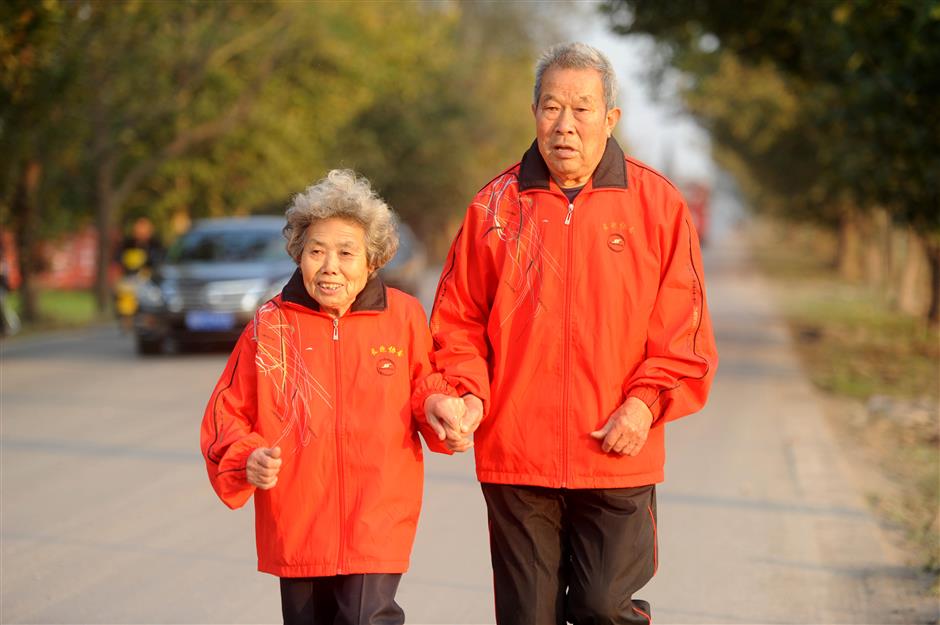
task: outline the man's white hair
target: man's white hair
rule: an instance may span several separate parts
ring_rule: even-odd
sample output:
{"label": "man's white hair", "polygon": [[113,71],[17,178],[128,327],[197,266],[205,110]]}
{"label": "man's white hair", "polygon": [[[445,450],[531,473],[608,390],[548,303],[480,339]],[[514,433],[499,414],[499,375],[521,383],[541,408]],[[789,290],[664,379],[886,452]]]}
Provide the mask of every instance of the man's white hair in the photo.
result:
{"label": "man's white hair", "polygon": [[542,82],[545,72],[551,68],[572,69],[593,69],[599,73],[603,87],[605,104],[608,111],[616,107],[617,89],[616,77],[612,66],[608,58],[596,48],[580,42],[556,44],[542,54],[536,64],[534,94],[534,102],[537,106],[541,94]]}

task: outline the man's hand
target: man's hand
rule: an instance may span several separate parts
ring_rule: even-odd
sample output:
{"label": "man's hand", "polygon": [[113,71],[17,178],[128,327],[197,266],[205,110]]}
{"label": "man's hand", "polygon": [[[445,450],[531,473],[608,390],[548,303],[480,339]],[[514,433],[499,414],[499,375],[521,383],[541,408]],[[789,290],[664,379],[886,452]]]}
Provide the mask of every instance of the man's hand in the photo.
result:
{"label": "man's hand", "polygon": [[462,397],[464,403],[466,407],[466,413],[463,420],[461,430],[465,434],[470,435],[478,428],[483,416],[483,401],[474,395],[468,393]]}
{"label": "man's hand", "polygon": [[247,481],[258,488],[265,490],[273,488],[277,482],[277,477],[282,463],[280,446],[272,448],[258,448],[253,451],[248,458],[246,469]]}
{"label": "man's hand", "polygon": [[623,455],[636,456],[641,450],[645,444],[653,418],[651,411],[645,403],[637,398],[631,396],[610,416],[604,427],[599,430],[591,432],[591,436],[600,441],[603,452],[614,452]]}
{"label": "man's hand", "polygon": [[429,425],[438,437],[452,452],[464,452],[473,445],[469,438],[462,435],[463,421],[467,412],[466,403],[460,398],[437,393],[429,396],[425,402],[425,414]]}

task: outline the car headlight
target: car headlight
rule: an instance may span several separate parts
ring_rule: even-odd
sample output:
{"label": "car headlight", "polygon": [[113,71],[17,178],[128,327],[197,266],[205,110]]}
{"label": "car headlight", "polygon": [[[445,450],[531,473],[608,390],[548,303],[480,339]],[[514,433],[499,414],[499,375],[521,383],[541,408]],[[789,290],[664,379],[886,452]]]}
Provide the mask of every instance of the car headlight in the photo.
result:
{"label": "car headlight", "polygon": [[260,301],[261,304],[275,297],[282,292],[283,288],[290,279],[290,274],[274,281],[270,285]]}
{"label": "car headlight", "polygon": [[164,300],[168,309],[172,312],[179,313],[183,308],[183,298],[175,282],[164,282],[161,288]]}
{"label": "car headlight", "polygon": [[155,308],[163,306],[165,301],[163,293],[158,285],[152,282],[149,281],[139,284],[136,291],[139,304],[144,307]]}
{"label": "car headlight", "polygon": [[241,304],[242,309],[247,312],[253,311],[261,305],[279,294],[290,277],[289,276],[270,282],[263,282],[246,292],[242,299]]}
{"label": "car headlight", "polygon": [[271,282],[258,300],[256,305],[260,305],[279,295],[290,278],[290,276],[286,276],[279,279],[277,279]]}

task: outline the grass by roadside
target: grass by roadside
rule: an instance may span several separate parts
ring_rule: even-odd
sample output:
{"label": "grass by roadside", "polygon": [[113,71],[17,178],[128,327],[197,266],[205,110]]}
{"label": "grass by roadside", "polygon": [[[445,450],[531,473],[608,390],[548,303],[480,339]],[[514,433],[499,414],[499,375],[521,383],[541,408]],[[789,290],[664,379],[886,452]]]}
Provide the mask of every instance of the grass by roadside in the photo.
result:
{"label": "grass by roadside", "polygon": [[934,575],[934,592],[940,592],[940,395],[940,333],[928,328],[924,320],[893,311],[880,293],[865,285],[844,283],[829,266],[835,243],[831,235],[810,227],[761,223],[752,230],[752,255],[762,271],[772,280],[780,307],[786,317],[801,358],[815,385],[827,394],[827,411],[837,432],[849,443],[846,447],[864,472],[876,471],[866,483],[868,499],[883,522],[902,530],[904,546],[914,561]]}
{"label": "grass by roadside", "polygon": [[[93,294],[87,291],[73,290],[60,290],[48,289],[38,292],[38,300],[39,320],[33,323],[24,323],[19,334],[23,335],[36,332],[85,326],[108,318],[97,311]],[[9,295],[11,305],[22,318],[19,293],[13,293]]]}

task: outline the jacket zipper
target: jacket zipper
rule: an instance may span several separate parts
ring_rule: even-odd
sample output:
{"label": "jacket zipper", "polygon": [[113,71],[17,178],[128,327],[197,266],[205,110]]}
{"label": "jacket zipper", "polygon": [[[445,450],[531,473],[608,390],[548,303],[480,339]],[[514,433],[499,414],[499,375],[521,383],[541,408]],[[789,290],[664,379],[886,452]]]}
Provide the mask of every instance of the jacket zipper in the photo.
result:
{"label": "jacket zipper", "polygon": [[[562,447],[562,472],[561,487],[566,489],[568,474],[568,433],[567,428],[569,403],[570,369],[570,312],[572,273],[573,245],[573,228],[567,228],[568,240],[568,249],[565,285],[564,332],[563,396],[562,407],[562,427],[561,431]],[[573,201],[569,201],[565,225],[570,225],[573,214],[574,206]]]}
{"label": "jacket zipper", "polygon": [[346,520],[343,451],[341,371],[340,357],[339,334],[338,330],[339,318],[332,319],[333,326],[334,356],[336,383],[336,437],[339,492],[339,514],[340,518],[339,529],[340,536],[337,561],[337,575],[343,574],[343,568],[345,553],[345,528]]}

